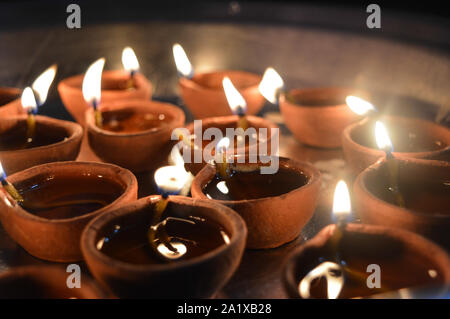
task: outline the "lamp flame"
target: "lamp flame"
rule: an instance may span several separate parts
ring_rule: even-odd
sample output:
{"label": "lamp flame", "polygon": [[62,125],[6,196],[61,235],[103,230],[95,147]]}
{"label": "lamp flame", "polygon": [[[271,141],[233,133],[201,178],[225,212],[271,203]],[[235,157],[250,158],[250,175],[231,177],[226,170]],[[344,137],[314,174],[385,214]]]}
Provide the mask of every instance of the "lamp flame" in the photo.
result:
{"label": "lamp flame", "polygon": [[86,72],[83,80],[82,87],[83,96],[85,100],[88,104],[93,105],[100,103],[101,95],[101,83],[102,73],[105,62],[105,58],[101,58],[97,60],[97,61],[90,65]]}
{"label": "lamp flame", "polygon": [[36,111],[37,109],[37,105],[35,97],[33,92],[31,88],[30,87],[26,87],[23,91],[21,98],[21,102],[22,106],[25,110],[29,110]]}
{"label": "lamp flame", "polygon": [[6,174],[0,161],[0,180],[2,180],[6,178]]}
{"label": "lamp flame", "polygon": [[354,96],[347,96],[346,99],[346,103],[353,112],[359,115],[364,115],[370,111],[374,111],[376,110],[374,106],[369,102],[361,98]]}
{"label": "lamp flame", "polygon": [[193,179],[193,175],[185,170],[184,166],[184,162],[183,158],[180,153],[177,144],[172,149],[170,156],[169,161],[173,165],[165,166],[161,167],[156,170],[154,174],[154,179],[157,186],[162,190],[167,193],[174,194],[187,195],[189,192],[191,183]]}
{"label": "lamp flame", "polygon": [[39,76],[35,80],[32,85],[32,88],[37,95],[38,97],[39,103],[40,105],[44,104],[47,98],[48,92],[51,85],[55,77],[57,70],[57,65],[55,64],[51,66],[46,70]]}
{"label": "lamp flame", "polygon": [[375,127],[375,133],[376,141],[378,148],[385,151],[390,152],[393,150],[393,146],[386,128],[382,122],[378,121],[377,120]]}
{"label": "lamp flame", "polygon": [[228,103],[233,113],[241,115],[245,113],[247,106],[245,99],[242,96],[232,83],[229,77],[224,77],[222,83]]}
{"label": "lamp flame", "polygon": [[334,194],[333,207],[333,213],[335,217],[340,218],[348,216],[351,212],[351,202],[349,193],[348,188],[345,182],[346,181],[341,180],[337,183]]}
{"label": "lamp flame", "polygon": [[284,82],[280,75],[272,68],[270,67],[266,69],[262,79],[258,87],[260,94],[273,104],[277,103],[278,91],[284,87]]}
{"label": "lamp flame", "polygon": [[172,165],[176,166],[180,166],[184,168],[184,160],[177,146],[174,146],[171,151],[169,158],[169,163]]}
{"label": "lamp flame", "polygon": [[131,47],[125,47],[122,52],[122,63],[125,70],[132,72],[139,70],[140,66],[138,60],[134,51]]}
{"label": "lamp flame", "polygon": [[173,54],[176,66],[179,73],[186,77],[190,77],[191,76],[193,72],[193,68],[183,48],[179,43],[173,45]]}
{"label": "lamp flame", "polygon": [[220,140],[219,141],[216,145],[216,149],[218,152],[219,153],[225,153],[228,148],[230,144],[230,139],[227,137],[225,137]]}
{"label": "lamp flame", "polygon": [[308,273],[300,282],[298,287],[298,291],[301,297],[305,299],[310,298],[310,287],[313,280],[323,277],[325,277],[327,285],[327,299],[337,299],[343,287],[344,283],[344,278],[342,268],[341,266],[335,263],[331,262],[324,262],[319,265]]}

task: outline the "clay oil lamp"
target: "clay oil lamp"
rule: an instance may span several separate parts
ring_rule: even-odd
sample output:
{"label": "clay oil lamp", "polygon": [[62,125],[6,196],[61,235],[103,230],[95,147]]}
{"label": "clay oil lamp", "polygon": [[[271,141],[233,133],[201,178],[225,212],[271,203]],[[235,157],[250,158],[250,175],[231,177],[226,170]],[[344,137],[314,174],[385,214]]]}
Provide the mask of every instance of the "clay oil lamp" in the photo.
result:
{"label": "clay oil lamp", "polygon": [[[234,115],[213,117],[195,121],[187,126],[185,132],[178,131],[181,138],[185,143],[182,149],[184,159],[190,157],[190,160],[186,160],[186,168],[195,175],[199,172],[208,161],[202,155],[206,148],[210,147],[212,135],[219,139],[224,136],[233,136],[233,149],[236,154],[244,155],[250,153],[268,155],[274,154],[277,150],[277,143],[279,136],[279,130],[277,126],[270,121],[257,116],[247,115],[247,104],[245,99],[236,88],[227,76],[222,81],[223,89],[231,111]],[[221,133],[219,137],[214,135],[206,134],[210,131],[219,129]]]}
{"label": "clay oil lamp", "polygon": [[285,285],[290,296],[294,298],[327,298],[331,299],[340,298],[362,298],[377,294],[411,287],[444,286],[450,284],[450,259],[447,253],[430,241],[414,233],[396,228],[362,224],[347,223],[351,210],[350,197],[345,182],[341,181],[337,185],[334,197],[333,212],[336,224],[327,226],[314,237],[296,250],[285,265],[284,276]]}
{"label": "clay oil lamp", "polygon": [[180,76],[179,81],[179,87],[182,99],[196,119],[200,119],[212,117],[232,115],[224,93],[222,87],[222,81],[224,77],[229,77],[246,100],[248,109],[247,114],[252,115],[257,114],[264,104],[264,98],[258,93],[258,86],[261,80],[261,76],[248,72],[233,70],[228,70],[209,72],[195,72],[184,50],[178,43],[173,46],[173,54],[177,69]]}
{"label": "clay oil lamp", "polygon": [[104,298],[107,296],[98,289],[94,282],[84,276],[80,283],[80,287],[68,288],[67,281],[69,275],[64,268],[57,266],[22,266],[0,273],[0,299],[93,299]]}
{"label": "clay oil lamp", "polygon": [[[224,155],[226,151],[219,149],[214,165],[208,164],[195,176],[191,189],[192,197],[202,199],[210,199],[212,202],[222,204],[234,209],[245,220],[248,230],[247,248],[254,249],[272,248],[280,246],[295,239],[312,216],[315,210],[320,186],[320,173],[314,166],[286,158],[274,156],[260,160],[253,164],[247,155],[244,163],[235,155]],[[278,169],[275,173],[269,167],[278,161]]]}
{"label": "clay oil lamp", "polygon": [[[448,128],[432,122],[416,118],[411,118],[394,116],[380,115],[373,111],[369,111],[371,114],[364,119],[347,127],[342,134],[342,143],[343,149],[347,162],[356,174],[360,173],[366,168],[384,156],[384,152],[377,147],[374,131],[377,119],[382,121],[388,129],[392,142],[395,147],[395,152],[391,153],[396,157],[401,158],[436,159],[441,159],[450,156],[450,131]],[[352,110],[365,109],[368,102],[360,99],[353,102]]]}
{"label": "clay oil lamp", "polygon": [[271,103],[279,105],[280,110],[287,128],[289,129],[297,140],[306,145],[324,148],[337,148],[341,147],[341,135],[345,127],[359,119],[360,117],[349,110],[345,102],[345,98],[350,94],[354,94],[355,90],[348,88],[333,87],[321,88],[307,88],[295,89],[285,92],[283,89],[283,81],[276,71],[269,67],[266,71],[259,87],[261,94],[265,96]]}
{"label": "clay oil lamp", "polygon": [[[150,100],[152,93],[152,85],[142,73],[138,72],[139,68],[139,64],[135,55],[131,48],[125,48],[122,57],[122,62],[124,66],[124,70],[112,70],[103,72],[101,80],[102,102],[107,103],[122,100],[138,99],[145,100]],[[67,109],[77,122],[84,126],[85,122],[85,112],[90,107],[84,100],[82,90],[82,86],[84,75],[77,75],[63,80],[59,83],[58,88],[59,93],[64,104]]]}
{"label": "clay oil lamp", "polygon": [[159,168],[153,176],[162,196],[155,195],[143,198],[128,205],[123,206],[110,214],[103,214],[88,225],[83,234],[81,244],[84,257],[91,272],[102,285],[120,298],[203,298],[212,297],[230,278],[238,266],[245,246],[246,230],[244,221],[231,209],[210,201],[171,195],[180,193],[190,181],[189,175],[184,169],[183,165],[172,165]]}
{"label": "clay oil lamp", "polygon": [[0,190],[0,220],[5,230],[9,236],[33,256],[42,259],[60,262],[69,262],[81,260],[80,239],[82,231],[89,221],[102,213],[111,211],[120,205],[137,199],[137,182],[135,176],[129,171],[114,165],[90,162],[56,162],[41,165],[30,168],[6,177],[3,171],[0,172],[2,186]]}
{"label": "clay oil lamp", "polygon": [[17,88],[7,87],[0,87],[0,118],[3,118],[7,116],[13,115],[17,115],[23,113],[23,109],[20,102],[20,98],[21,90]]}
{"label": "clay oil lamp", "polygon": [[8,116],[4,118],[0,118],[0,159],[4,166],[7,173],[10,174],[37,165],[50,162],[74,160],[78,154],[82,137],[82,128],[77,124],[72,122],[59,120],[43,116],[36,115],[38,106],[42,105],[46,99],[49,87],[53,80],[55,74],[56,68],[50,68],[39,77],[33,85],[33,89],[29,87],[25,88],[22,95],[21,103],[27,115]]}
{"label": "clay oil lamp", "polygon": [[[389,226],[403,228],[425,236],[434,240],[445,247],[450,248],[450,238],[448,234],[450,227],[450,163],[446,162],[414,159],[396,159],[396,186],[392,188],[392,164],[385,160],[380,161],[363,171],[355,181],[354,187],[356,211],[364,223]],[[401,201],[397,200],[400,194]]]}
{"label": "clay oil lamp", "polygon": [[[103,92],[100,88],[101,74],[104,60],[98,60],[87,71],[83,83],[83,92],[86,103],[92,107],[86,111],[86,125],[89,144],[94,153],[103,161],[113,163],[136,172],[151,170],[151,166],[158,163],[169,154],[172,145],[171,136],[173,130],[184,125],[185,116],[181,109],[171,104],[147,100],[131,100],[112,102],[103,102]],[[133,155],[129,156],[132,150]],[[100,106],[100,97],[102,101]]]}

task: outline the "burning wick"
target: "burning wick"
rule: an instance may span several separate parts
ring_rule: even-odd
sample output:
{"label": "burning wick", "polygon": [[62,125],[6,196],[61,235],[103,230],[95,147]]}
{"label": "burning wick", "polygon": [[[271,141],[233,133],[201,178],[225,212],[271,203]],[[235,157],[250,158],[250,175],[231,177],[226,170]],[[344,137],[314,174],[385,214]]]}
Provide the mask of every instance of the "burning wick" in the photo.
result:
{"label": "burning wick", "polygon": [[248,123],[247,119],[245,115],[247,107],[246,101],[232,83],[229,77],[224,77],[222,83],[224,90],[226,98],[231,109],[234,114],[238,115],[239,118],[237,126],[238,128],[242,128],[245,131],[248,127]]}
{"label": "burning wick", "polygon": [[366,115],[370,118],[376,114],[377,114],[377,110],[374,106],[374,105],[367,101],[361,98],[354,96],[347,96],[346,99],[346,103],[349,108],[355,113],[361,116]]}
{"label": "burning wick", "polygon": [[22,106],[26,111],[28,115],[27,122],[27,129],[26,142],[30,144],[33,140],[35,133],[35,125],[36,127],[35,118],[39,106],[43,105],[47,99],[48,91],[53,81],[56,74],[57,66],[53,65],[36,78],[32,85],[32,88],[28,87],[25,88],[22,94],[21,99]]}
{"label": "burning wick", "polygon": [[272,67],[268,67],[265,71],[262,79],[260,83],[258,88],[261,95],[265,98],[271,103],[278,106],[280,97],[284,90],[284,82],[280,75]]}
{"label": "burning wick", "polygon": [[190,79],[194,76],[194,71],[192,65],[189,60],[183,48],[180,44],[176,43],[172,47],[174,59],[177,69],[179,76],[184,77]]}
{"label": "burning wick", "polygon": [[345,232],[347,221],[351,212],[351,203],[347,185],[346,185],[345,181],[341,180],[337,184],[335,190],[333,204],[333,215],[336,221],[336,227],[334,232],[330,239],[330,244],[331,250],[336,256],[339,261],[338,248],[339,244]]}
{"label": "burning wick", "polygon": [[35,116],[37,113],[37,106],[35,98],[32,90],[30,87],[26,87],[23,92],[22,94],[21,101],[23,107],[27,112],[28,115],[27,120],[27,125],[26,142],[30,144],[33,140],[35,133]]}
{"label": "burning wick", "polygon": [[6,174],[0,162],[0,180],[3,187],[12,198],[16,201],[20,203],[21,203],[25,200],[23,198],[14,186],[13,184],[6,180]]}
{"label": "burning wick", "polygon": [[398,162],[392,153],[393,149],[393,146],[386,129],[382,122],[378,121],[375,124],[375,131],[376,141],[378,148],[384,151],[388,167],[390,179],[390,191],[394,194],[397,205],[401,207],[405,207],[405,201],[402,195],[399,190],[398,183]]}
{"label": "burning wick", "polygon": [[134,51],[131,47],[125,47],[122,52],[122,63],[125,70],[129,72],[129,78],[127,82],[127,89],[131,89],[131,88],[135,87],[134,77],[135,73],[139,71],[140,67],[138,60]]}
{"label": "burning wick", "polygon": [[[148,239],[151,246],[158,256],[165,260],[171,260],[180,258],[186,253],[187,249],[185,245],[179,242],[172,241],[165,230],[165,226],[168,220],[173,219],[169,217],[163,220],[161,219],[169,201],[169,195],[186,195],[189,191],[193,176],[184,169],[184,162],[177,146],[172,149],[170,156],[170,160],[174,165],[161,167],[155,171],[154,178],[156,184],[161,194],[161,200],[155,204],[152,221],[148,233]],[[179,219],[188,223],[189,221],[183,219]]]}
{"label": "burning wick", "polygon": [[98,107],[101,99],[101,84],[102,72],[105,62],[105,58],[101,58],[90,65],[85,74],[82,85],[82,90],[84,98],[87,104],[91,105],[94,109],[95,123],[98,127],[102,127],[103,120],[101,112]]}
{"label": "burning wick", "polygon": [[226,153],[228,148],[230,144],[230,139],[226,137],[224,137],[217,143],[216,148],[215,160],[214,162],[216,166],[216,169],[219,174],[221,178],[226,179],[230,176],[229,167],[227,160]]}

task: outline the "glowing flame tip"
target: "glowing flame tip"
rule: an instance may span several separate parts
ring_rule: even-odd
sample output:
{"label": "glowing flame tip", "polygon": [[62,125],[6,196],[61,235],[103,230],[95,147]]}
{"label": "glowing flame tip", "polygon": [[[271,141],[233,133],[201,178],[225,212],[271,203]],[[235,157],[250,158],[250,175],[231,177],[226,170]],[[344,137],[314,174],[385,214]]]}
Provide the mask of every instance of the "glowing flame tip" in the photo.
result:
{"label": "glowing flame tip", "polygon": [[55,64],[51,66],[40,75],[35,80],[32,85],[32,89],[36,92],[40,104],[42,104],[46,101],[49,89],[55,77],[57,70],[57,65]]}
{"label": "glowing flame tip", "polygon": [[95,100],[99,104],[101,97],[101,83],[102,73],[105,62],[105,58],[100,58],[92,64],[89,67],[86,72],[83,80],[82,87],[83,96],[85,100],[88,104],[92,104]]}
{"label": "glowing flame tip", "polygon": [[30,109],[30,108],[35,110],[37,107],[37,105],[35,97],[33,91],[30,87],[26,87],[23,91],[22,93],[21,100],[22,107],[25,109]]}
{"label": "glowing flame tip", "polygon": [[376,142],[379,149],[386,151],[392,151],[393,149],[392,143],[391,141],[387,130],[383,123],[379,121],[377,121],[375,127],[375,132]]}
{"label": "glowing flame tip", "polygon": [[193,68],[183,48],[180,44],[177,43],[173,45],[173,54],[176,66],[179,73],[186,77],[187,77],[191,76],[193,72]]}
{"label": "glowing flame tip", "polygon": [[260,94],[264,97],[270,102],[276,104],[279,91],[281,89],[284,87],[284,82],[280,75],[273,68],[269,67],[265,71],[262,79],[258,87]]}
{"label": "glowing flame tip", "polygon": [[346,97],[346,103],[349,108],[355,113],[359,115],[364,115],[370,111],[374,111],[375,107],[369,102],[361,98],[354,96],[350,96],[352,95]]}
{"label": "glowing flame tip", "polygon": [[349,193],[347,185],[344,180],[341,180],[337,183],[334,194],[333,207],[333,214],[334,214],[339,217],[340,216],[346,216],[351,213],[351,202]]}
{"label": "glowing flame tip", "polygon": [[233,113],[235,113],[236,114],[241,108],[241,112],[245,113],[247,105],[245,100],[238,90],[236,88],[231,81],[229,77],[228,78],[227,76],[223,78],[222,83],[226,98],[231,109]]}
{"label": "glowing flame tip", "polygon": [[135,71],[139,70],[140,66],[138,60],[134,51],[131,47],[128,46],[123,49],[122,54],[122,63],[125,70],[134,72]]}

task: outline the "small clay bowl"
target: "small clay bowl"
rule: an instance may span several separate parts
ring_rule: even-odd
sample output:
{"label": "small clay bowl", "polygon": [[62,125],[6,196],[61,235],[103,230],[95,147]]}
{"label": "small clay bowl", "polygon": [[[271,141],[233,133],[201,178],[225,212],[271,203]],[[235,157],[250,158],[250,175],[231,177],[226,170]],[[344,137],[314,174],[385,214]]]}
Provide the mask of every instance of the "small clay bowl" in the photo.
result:
{"label": "small clay bowl", "polygon": [[297,140],[304,144],[317,147],[328,148],[337,148],[341,147],[341,135],[345,127],[361,118],[350,110],[345,101],[347,95],[367,96],[367,94],[358,92],[348,88],[343,88],[331,87],[329,88],[316,88],[294,89],[285,94],[280,97],[280,110],[286,125]]}
{"label": "small clay bowl", "polygon": [[354,185],[355,200],[355,208],[361,219],[365,223],[403,228],[433,239],[446,247],[450,249],[450,237],[448,233],[450,226],[450,191],[448,183],[450,179],[450,162],[410,159],[398,159],[399,167],[398,187],[406,202],[406,207],[401,207],[396,204],[395,198],[389,190],[390,182],[388,165],[384,160],[380,161],[363,171],[357,178]]}
{"label": "small clay bowl", "polygon": [[140,172],[150,170],[154,166],[166,159],[172,147],[176,141],[171,140],[172,131],[176,128],[183,127],[185,118],[184,112],[179,108],[171,104],[153,101],[139,100],[128,100],[108,104],[104,104],[101,108],[104,118],[115,116],[123,116],[120,114],[142,114],[143,118],[147,114],[157,115],[164,115],[167,121],[161,126],[141,131],[132,132],[128,133],[116,132],[99,128],[95,123],[94,112],[92,108],[88,109],[86,113],[86,125],[89,144],[91,148],[97,156],[106,162],[110,162],[129,169],[135,172]]}
{"label": "small clay bowl", "polygon": [[96,287],[93,281],[81,275],[81,284],[80,288],[68,288],[67,284],[67,280],[71,273],[66,272],[64,268],[57,266],[24,266],[9,270],[0,274],[0,298],[3,299],[98,299],[107,297]]}
{"label": "small clay bowl", "polygon": [[[247,248],[252,249],[262,249],[278,247],[293,240],[298,237],[302,229],[311,218],[316,208],[319,192],[321,178],[320,173],[315,167],[309,164],[296,161],[291,159],[279,157],[279,169],[287,170],[293,174],[306,176],[306,183],[302,186],[282,195],[242,200],[224,200],[208,199],[213,202],[228,206],[240,214],[246,223],[248,229]],[[211,165],[206,165],[195,177],[191,186],[191,193],[193,198],[206,199],[208,198],[203,191],[204,187],[215,178],[216,174],[215,166]],[[245,168],[256,164],[240,163],[235,162],[236,167],[240,167]],[[259,167],[264,164],[258,163]]]}
{"label": "small clay bowl", "polygon": [[210,117],[233,115],[226,97],[222,85],[222,81],[225,76],[229,77],[233,84],[241,94],[247,103],[247,109],[246,114],[252,115],[257,114],[264,104],[264,97],[259,93],[258,86],[262,77],[256,74],[242,71],[225,70],[205,73],[197,73],[190,79],[183,77],[179,78],[179,87],[182,99],[197,120]]}
{"label": "small clay bowl", "polygon": [[[129,73],[122,70],[115,70],[111,71],[104,71],[102,74],[102,82],[101,103],[104,104],[121,100],[140,99],[147,100],[151,99],[152,91],[152,85],[145,76],[138,72],[134,76],[134,83],[135,87],[131,89],[126,89],[129,78]],[[85,74],[81,74],[64,79],[58,85],[58,91],[63,103],[66,108],[77,122],[84,126],[85,122],[85,111],[91,107],[85,101],[82,92],[82,84]]]}
{"label": "small clay bowl", "polygon": [[[0,160],[4,169],[7,174],[11,174],[33,166],[51,162],[74,160],[78,155],[83,135],[83,128],[78,124],[73,122],[60,120],[38,115],[35,117],[36,123],[35,139],[40,142],[34,147],[24,149],[20,149],[0,151]],[[25,142],[26,138],[27,120],[27,115],[17,115],[4,118],[0,117],[0,146],[3,142],[8,143],[7,139],[18,137]]]}
{"label": "small clay bowl", "polygon": [[[137,182],[135,177],[130,171],[111,164],[88,162],[54,162],[33,167],[9,176],[8,179],[21,193],[21,189],[31,190],[42,181],[57,180],[64,181],[64,185],[75,187],[79,185],[73,182],[74,178],[82,176],[88,178],[92,175],[99,183],[94,185],[94,180],[84,181],[80,187],[86,191],[87,187],[99,189],[113,188],[118,192],[109,204],[99,209],[69,218],[57,218],[43,217],[29,212],[16,203],[2,187],[0,191],[0,220],[6,232],[21,246],[30,254],[41,259],[59,262],[71,262],[81,260],[80,241],[81,233],[88,222],[100,214],[109,212],[123,204],[137,199]],[[69,198],[76,192],[64,188],[62,191],[65,198]],[[46,193],[43,200],[49,200],[54,193]]]}
{"label": "small clay bowl", "polygon": [[145,225],[150,223],[149,211],[153,210],[153,206],[160,200],[160,196],[149,196],[122,207],[110,214],[104,214],[95,219],[88,225],[83,233],[81,243],[83,254],[90,271],[100,284],[108,288],[117,296],[121,298],[207,298],[212,296],[225,285],[239,265],[244,250],[247,231],[244,221],[231,209],[210,201],[200,200],[179,196],[170,196],[168,209],[176,209],[177,214],[184,216],[194,215],[209,219],[222,226],[226,231],[230,239],[229,244],[225,244],[205,254],[189,259],[160,264],[134,264],[113,258],[97,249],[98,242],[110,233],[112,229],[117,229],[115,225],[132,225],[136,224]]}
{"label": "small clay bowl", "polygon": [[[411,118],[392,116],[384,116],[379,119],[386,125],[394,150],[393,155],[398,158],[438,159],[448,157],[450,153],[450,129],[432,122],[416,118]],[[385,156],[385,152],[377,148],[375,137],[375,121],[368,119],[364,119],[347,127],[342,134],[342,144],[345,157],[347,161],[354,173],[358,174],[379,159]]]}
{"label": "small clay bowl", "polygon": [[[450,281],[450,259],[447,253],[435,244],[419,235],[397,228],[360,224],[347,224],[345,233],[338,246],[340,256],[350,269],[359,274],[358,284],[352,284],[348,281],[344,283],[344,287],[339,298],[360,298],[386,291],[396,290],[401,288],[428,285],[448,285]],[[298,287],[300,280],[313,269],[325,261],[334,261],[333,255],[336,255],[330,249],[329,240],[335,230],[335,225],[328,225],[320,231],[317,235],[294,251],[287,260],[283,273],[285,287],[290,298],[300,298]],[[367,288],[367,278],[374,272],[366,270],[369,264],[376,264],[380,266],[380,276],[381,288]],[[359,284],[364,289],[358,288]]]}
{"label": "small clay bowl", "polygon": [[[228,116],[224,116],[207,118],[202,120],[202,136],[207,128],[217,128],[221,130],[224,137],[226,136],[226,128],[236,128],[239,120],[238,115],[232,115]],[[263,128],[267,129],[268,135],[267,139],[264,143],[267,147],[267,153],[262,155],[271,155],[271,144],[272,138],[275,138],[275,128],[279,128],[272,122],[260,117],[250,115],[246,117],[250,128],[255,128],[258,135],[259,129]],[[202,157],[202,163],[194,163],[194,151],[191,151],[191,161],[185,163],[185,169],[195,175],[204,167],[206,163]],[[235,154],[240,154],[244,155],[249,153],[251,151],[257,152],[259,145],[264,142],[259,141],[255,144],[246,144],[244,150],[238,147],[235,150]],[[192,122],[186,128],[191,132],[189,133],[194,134],[194,123]],[[204,146],[212,141],[204,140],[205,145]]]}
{"label": "small clay bowl", "polygon": [[24,113],[23,107],[22,107],[20,99],[21,95],[21,90],[17,88],[0,87],[0,118],[4,118],[4,117],[12,115],[16,115]]}

